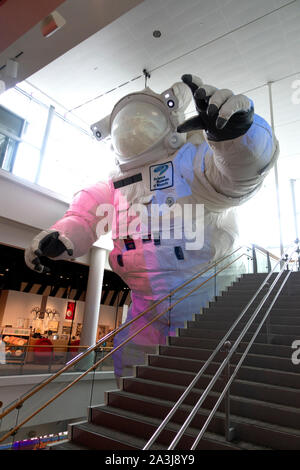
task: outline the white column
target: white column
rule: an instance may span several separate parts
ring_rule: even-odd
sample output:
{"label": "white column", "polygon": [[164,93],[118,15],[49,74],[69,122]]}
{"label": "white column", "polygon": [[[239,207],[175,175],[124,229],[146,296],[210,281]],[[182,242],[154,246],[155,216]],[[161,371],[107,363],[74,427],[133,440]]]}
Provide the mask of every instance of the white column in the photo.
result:
{"label": "white column", "polygon": [[[278,171],[277,160],[274,165],[275,188],[276,192],[277,208],[279,227],[279,234],[280,254],[282,258],[284,254],[283,236],[282,233],[281,207],[280,206],[280,195],[279,184]],[[273,107],[272,86],[272,82],[268,82],[269,102],[270,112],[271,126],[274,134],[275,136],[275,131],[274,116]]]}
{"label": "white column", "polygon": [[106,249],[96,247],[92,247],[90,251],[90,259],[89,274],[87,288],[83,321],[80,344],[84,346],[90,346],[96,343],[96,339],[97,331],[101,299],[102,288],[105,264],[106,256]]}

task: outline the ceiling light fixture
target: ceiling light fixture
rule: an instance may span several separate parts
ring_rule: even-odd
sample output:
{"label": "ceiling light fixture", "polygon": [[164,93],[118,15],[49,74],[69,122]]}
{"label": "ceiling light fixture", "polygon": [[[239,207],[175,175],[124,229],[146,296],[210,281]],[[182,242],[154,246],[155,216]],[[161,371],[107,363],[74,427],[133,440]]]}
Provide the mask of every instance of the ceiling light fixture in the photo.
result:
{"label": "ceiling light fixture", "polygon": [[5,72],[9,77],[13,78],[17,78],[18,74],[19,63],[13,59],[8,59],[6,63],[6,67]]}
{"label": "ceiling light fixture", "polygon": [[153,33],[153,37],[156,38],[160,38],[161,36],[161,31],[159,30],[154,30]]}
{"label": "ceiling light fixture", "polygon": [[43,20],[42,19],[41,26],[41,31],[43,35],[43,36],[47,38],[51,36],[56,32],[63,26],[66,24],[66,20],[56,11],[54,11]]}

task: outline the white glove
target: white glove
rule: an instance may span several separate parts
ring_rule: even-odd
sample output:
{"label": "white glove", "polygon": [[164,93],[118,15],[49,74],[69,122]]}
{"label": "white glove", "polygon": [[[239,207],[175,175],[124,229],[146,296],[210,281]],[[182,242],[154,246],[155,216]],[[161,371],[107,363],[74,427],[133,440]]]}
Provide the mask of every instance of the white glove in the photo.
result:
{"label": "white glove", "polygon": [[74,247],[72,242],[68,238],[63,236],[56,230],[49,229],[41,232],[33,239],[31,244],[25,251],[25,262],[28,267],[33,270],[40,272],[40,273],[49,271],[49,268],[41,264],[41,257],[44,256],[51,258],[55,258],[61,255],[65,250],[69,256],[73,256]]}
{"label": "white glove", "polygon": [[245,134],[250,127],[253,121],[254,109],[252,101],[244,95],[235,95],[231,90],[225,89],[218,89],[213,86],[204,84],[200,78],[188,74],[181,77],[183,81],[192,91],[198,115],[186,121],[177,128],[177,132],[189,132],[198,129],[203,129],[205,130],[209,140],[220,141],[233,139]]}

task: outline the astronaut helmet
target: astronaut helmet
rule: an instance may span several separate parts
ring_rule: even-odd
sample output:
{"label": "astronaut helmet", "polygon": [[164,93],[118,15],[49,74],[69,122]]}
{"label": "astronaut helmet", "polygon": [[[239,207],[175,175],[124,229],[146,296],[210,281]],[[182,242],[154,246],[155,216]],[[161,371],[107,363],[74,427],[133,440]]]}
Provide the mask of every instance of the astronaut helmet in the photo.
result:
{"label": "astronaut helmet", "polygon": [[146,88],[140,92],[132,93],[122,98],[114,107],[110,117],[110,132],[113,149],[119,165],[121,169],[131,169],[167,156],[183,145],[185,141],[185,135],[177,133],[177,129],[178,125],[185,121],[184,113],[193,98],[190,89],[182,82],[177,82],[169,89],[160,94],[153,92],[150,88]]}

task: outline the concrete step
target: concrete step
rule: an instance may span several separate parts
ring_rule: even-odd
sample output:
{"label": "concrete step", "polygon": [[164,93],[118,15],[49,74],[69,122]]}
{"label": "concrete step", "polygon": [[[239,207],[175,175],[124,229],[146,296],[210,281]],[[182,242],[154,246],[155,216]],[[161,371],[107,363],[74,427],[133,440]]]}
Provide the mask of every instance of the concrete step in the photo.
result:
{"label": "concrete step", "polygon": [[[227,308],[232,306],[237,307],[243,308],[247,305],[251,298],[251,296],[244,298],[246,297],[232,296],[234,297],[228,296],[221,296],[216,298],[216,300],[210,302],[208,307],[212,307],[217,304]],[[298,296],[287,296],[282,299],[280,295],[274,304],[274,308],[299,308],[300,302]],[[252,306],[257,307],[261,301],[261,299],[254,299]],[[273,297],[266,300],[265,305],[270,306]]]}
{"label": "concrete step", "polygon": [[[262,298],[266,295],[267,291],[263,289],[257,294],[258,289],[251,288],[243,286],[236,286],[222,292],[218,297],[230,296],[235,297],[243,296],[250,299],[255,296]],[[300,286],[297,285],[297,288],[291,286],[286,288],[285,286],[281,291],[280,295],[284,298],[288,297],[289,298],[299,298]],[[280,287],[274,287],[271,292],[272,294],[278,291]]]}
{"label": "concrete step", "polygon": [[[195,328],[187,330],[179,328],[178,331],[178,335],[184,337],[196,337],[200,338],[220,340],[224,337],[228,330],[215,330],[200,328]],[[286,334],[279,334],[273,332],[269,337],[269,339],[265,333],[259,333],[256,338],[256,342],[268,344],[277,344],[282,345],[291,346],[294,340],[298,338],[294,334],[290,335]],[[251,333],[246,333],[242,339],[247,342],[251,340],[254,334]],[[230,339],[233,340],[237,339],[239,335],[239,332],[235,331],[231,334]]]}
{"label": "concrete step", "polygon": [[[220,303],[212,304],[210,308],[203,308],[201,315],[220,314],[226,315],[229,314],[236,315],[236,317],[242,312],[243,308],[238,305],[224,306]],[[298,308],[283,308],[285,307],[277,308],[273,307],[270,311],[270,316],[274,317],[278,316],[282,316],[299,317],[300,315],[300,304]],[[251,305],[247,310],[247,314],[253,313],[256,307]],[[263,305],[261,312],[265,312],[267,310]]]}
{"label": "concrete step", "polygon": [[66,450],[70,451],[77,450],[81,451],[84,450],[90,450],[88,447],[77,444],[71,441],[66,441],[57,443],[47,445],[47,450]]}
{"label": "concrete step", "polygon": [[[196,338],[177,336],[179,337],[168,337],[168,346],[178,346],[192,348],[203,349],[210,350],[211,354],[219,344],[219,341],[215,340],[210,340],[202,338],[201,337],[200,341]],[[254,342],[252,346],[249,351],[250,353],[283,357],[287,358],[291,358],[291,348],[290,346],[259,343]],[[248,343],[244,342],[241,342],[238,348],[238,352],[241,353],[246,349]],[[183,356],[185,351],[182,351]]]}
{"label": "concrete step", "polygon": [[[203,319],[201,322],[197,321],[186,321],[186,330],[187,334],[192,330],[212,330],[216,331],[221,330],[225,332],[229,330],[233,322],[223,320],[215,321],[211,321]],[[273,320],[269,324],[269,332],[272,334],[283,334],[291,336],[294,335],[295,337],[300,336],[300,325],[298,326],[295,324],[279,324]],[[248,321],[248,318],[246,322],[242,318],[235,327],[235,331],[242,331],[246,325]],[[255,332],[259,326],[256,318],[253,322],[248,329],[248,332]],[[260,331],[262,334],[266,334],[267,330],[266,322],[261,326]]]}
{"label": "concrete step", "polygon": [[[267,277],[268,273],[243,273],[240,277],[241,280],[246,280],[244,279],[251,280],[259,280],[264,279]],[[299,283],[300,281],[300,272],[298,271],[292,271],[290,274],[289,282],[291,280],[295,280],[297,279]],[[276,272],[271,274],[270,278],[275,279],[275,277],[279,274]],[[282,277],[284,275],[283,273]]]}
{"label": "concrete step", "polygon": [[[270,287],[274,282],[276,277],[272,277],[272,278],[265,282],[266,278],[262,279],[253,279],[241,278],[238,280],[233,281],[232,283],[227,285],[225,289],[227,290],[232,288],[239,287],[247,286],[254,287],[259,287],[263,285],[265,286],[269,285]],[[293,278],[290,276],[288,280],[284,283],[283,289],[288,288],[286,287],[291,286],[296,287],[300,285],[300,278]],[[274,284],[274,288],[278,287],[277,286],[282,284],[282,282],[283,278],[281,278]]]}
{"label": "concrete step", "polygon": [[[225,322],[229,323],[230,327],[239,316],[240,315],[229,313],[225,314],[221,312],[217,313],[210,313],[208,312],[204,314],[194,314],[194,321],[201,324],[206,321],[213,322]],[[296,315],[292,316],[288,315],[275,315],[271,314],[268,316],[270,324],[279,325],[285,325],[289,326],[291,325],[300,326],[300,316]],[[244,323],[250,319],[251,315],[246,312],[241,319]],[[255,321],[261,321],[263,317],[263,313],[258,313]]]}
{"label": "concrete step", "polygon": [[[104,425],[95,424],[87,421],[86,423],[75,424],[70,426],[72,437],[72,441],[76,444],[84,445],[89,448],[89,450],[132,450],[130,451],[142,449],[145,445],[147,441],[134,436],[130,436],[126,433],[121,432],[115,429],[112,429]],[[154,445],[153,450],[165,449],[166,447]]]}

